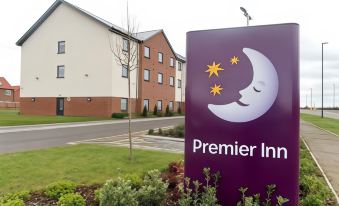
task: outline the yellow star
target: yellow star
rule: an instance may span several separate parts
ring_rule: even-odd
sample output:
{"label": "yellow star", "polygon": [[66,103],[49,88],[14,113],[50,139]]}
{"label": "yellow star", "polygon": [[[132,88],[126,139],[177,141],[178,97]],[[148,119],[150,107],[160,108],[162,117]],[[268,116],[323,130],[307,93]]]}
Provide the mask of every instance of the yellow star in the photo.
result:
{"label": "yellow star", "polygon": [[214,65],[207,65],[209,69],[204,72],[208,72],[210,73],[209,76],[210,78],[214,73],[217,77],[218,75],[218,71],[221,71],[225,69],[219,67],[220,65],[220,63],[216,65],[214,61],[213,64]]}
{"label": "yellow star", "polygon": [[220,94],[218,95],[222,94],[219,92],[224,89],[220,87],[222,86],[220,85],[217,86],[215,83],[214,87],[210,87],[211,89],[210,93],[213,93],[214,97],[216,94]]}
{"label": "yellow star", "polygon": [[233,56],[230,60],[231,64],[234,65],[232,64],[237,64],[239,60],[239,58],[235,56]]}

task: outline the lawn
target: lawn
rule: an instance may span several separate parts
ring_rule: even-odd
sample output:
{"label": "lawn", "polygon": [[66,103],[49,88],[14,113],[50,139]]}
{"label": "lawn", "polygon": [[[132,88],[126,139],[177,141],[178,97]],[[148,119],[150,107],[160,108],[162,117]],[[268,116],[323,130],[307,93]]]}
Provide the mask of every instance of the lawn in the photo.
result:
{"label": "lawn", "polygon": [[64,179],[70,180],[81,184],[104,183],[107,179],[114,178],[127,174],[135,174],[140,175],[151,169],[162,169],[166,168],[169,162],[183,159],[183,155],[179,154],[167,153],[156,151],[140,150],[134,149],[134,159],[130,162],[128,159],[128,149],[120,147],[101,146],[95,145],[77,145],[41,150],[10,154],[0,155],[0,194],[24,190],[38,190],[44,188],[47,184]]}
{"label": "lawn", "polygon": [[324,129],[332,132],[338,135],[339,135],[339,120],[335,119],[329,118],[324,117],[323,119],[319,116],[307,114],[301,114],[301,119],[308,122],[312,123],[315,125]]}
{"label": "lawn", "polygon": [[0,109],[0,126],[7,126],[28,125],[42,124],[59,123],[76,122],[93,121],[107,119],[109,118],[86,117],[82,117],[56,116],[33,116],[19,115],[19,110],[7,109]]}

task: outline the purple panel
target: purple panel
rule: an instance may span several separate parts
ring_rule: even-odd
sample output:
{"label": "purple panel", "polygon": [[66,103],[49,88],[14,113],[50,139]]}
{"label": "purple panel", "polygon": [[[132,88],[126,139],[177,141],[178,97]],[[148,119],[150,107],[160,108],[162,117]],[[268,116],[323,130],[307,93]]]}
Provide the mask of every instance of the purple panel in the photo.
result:
{"label": "purple panel", "polygon": [[[223,206],[235,206],[240,197],[239,187],[249,187],[249,194],[260,192],[264,196],[266,184],[277,184],[277,194],[284,196],[291,201],[285,205],[298,206],[299,148],[299,26],[295,24],[281,24],[279,25],[269,25],[187,32],[187,71],[186,106],[185,175],[189,177],[203,181],[202,169],[209,166],[212,171],[220,171],[222,176],[218,190],[218,196]],[[211,91],[215,85],[224,88],[214,95]],[[235,56],[239,59],[232,64],[230,60]],[[220,65],[213,68],[213,62]],[[211,73],[206,72],[211,67]],[[213,69],[220,70],[213,73]],[[276,201],[273,196],[274,206]]]}

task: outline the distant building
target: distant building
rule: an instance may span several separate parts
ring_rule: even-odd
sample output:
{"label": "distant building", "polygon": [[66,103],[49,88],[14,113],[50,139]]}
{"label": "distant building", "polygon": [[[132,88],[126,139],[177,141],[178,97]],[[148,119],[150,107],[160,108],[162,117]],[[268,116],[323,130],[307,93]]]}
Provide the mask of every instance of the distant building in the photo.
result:
{"label": "distant building", "polygon": [[20,95],[20,86],[11,86],[7,80],[3,77],[0,77],[0,108],[14,108],[19,107]]}
{"label": "distant building", "polygon": [[185,58],[176,54],[163,30],[157,30],[137,33],[133,36],[132,43],[137,46],[139,55],[135,62],[139,66],[129,74],[124,66],[120,66],[116,61],[111,49],[118,44],[125,44],[127,35],[123,29],[63,0],[57,0],[22,37],[18,40],[17,45],[21,47],[21,113],[33,115],[57,115],[80,116],[109,116],[113,113],[128,112],[128,87],[127,76],[131,76],[131,96],[132,112],[140,113],[145,105],[151,112],[156,104],[159,110],[164,111],[168,104],[171,110],[177,111],[179,105],[184,111]]}

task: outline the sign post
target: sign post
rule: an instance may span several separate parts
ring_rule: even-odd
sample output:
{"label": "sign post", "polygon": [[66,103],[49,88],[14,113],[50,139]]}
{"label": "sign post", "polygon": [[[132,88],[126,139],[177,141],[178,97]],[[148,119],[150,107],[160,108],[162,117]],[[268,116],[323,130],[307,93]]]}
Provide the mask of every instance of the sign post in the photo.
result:
{"label": "sign post", "polygon": [[[264,200],[266,186],[272,184],[277,186],[276,194],[289,199],[288,205],[294,206],[298,204],[299,188],[298,184],[299,170],[299,26],[295,24],[282,24],[236,28],[187,32],[187,67],[185,160],[185,176],[203,181],[202,169],[208,166],[213,172],[220,171],[221,175],[218,190],[218,198],[223,206],[235,206],[240,199],[239,187],[247,187],[249,196],[258,192]],[[272,202],[276,205],[276,197],[272,196]]]}

